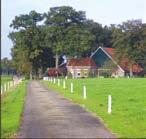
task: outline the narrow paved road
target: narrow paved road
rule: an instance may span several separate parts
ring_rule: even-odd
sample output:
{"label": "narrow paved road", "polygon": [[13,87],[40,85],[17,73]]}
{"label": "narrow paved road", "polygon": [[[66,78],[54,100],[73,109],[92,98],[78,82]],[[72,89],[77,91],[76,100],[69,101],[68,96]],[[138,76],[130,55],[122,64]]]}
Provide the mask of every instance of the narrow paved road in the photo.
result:
{"label": "narrow paved road", "polygon": [[93,116],[78,105],[73,103],[66,99],[58,93],[50,89],[49,89],[39,82],[37,81],[33,81],[28,84],[28,92],[26,98],[22,124],[20,130],[18,134],[18,138],[107,138],[114,137],[103,125],[99,120],[98,118],[93,117]]}

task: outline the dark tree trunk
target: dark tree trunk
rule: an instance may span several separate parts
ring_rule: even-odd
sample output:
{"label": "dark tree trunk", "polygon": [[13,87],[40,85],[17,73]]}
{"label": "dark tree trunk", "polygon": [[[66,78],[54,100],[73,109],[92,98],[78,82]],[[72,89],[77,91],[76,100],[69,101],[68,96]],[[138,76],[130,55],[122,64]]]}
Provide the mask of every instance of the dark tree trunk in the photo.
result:
{"label": "dark tree trunk", "polygon": [[130,64],[130,77],[134,76],[133,75],[133,71],[132,66],[134,64]]}
{"label": "dark tree trunk", "polygon": [[33,68],[32,69],[33,65],[31,63],[30,74],[30,80],[32,80],[32,76]]}
{"label": "dark tree trunk", "polygon": [[55,63],[56,61],[55,66],[56,64],[56,69],[58,69],[59,59],[59,57],[57,53],[56,52],[56,57],[55,55],[56,60]]}

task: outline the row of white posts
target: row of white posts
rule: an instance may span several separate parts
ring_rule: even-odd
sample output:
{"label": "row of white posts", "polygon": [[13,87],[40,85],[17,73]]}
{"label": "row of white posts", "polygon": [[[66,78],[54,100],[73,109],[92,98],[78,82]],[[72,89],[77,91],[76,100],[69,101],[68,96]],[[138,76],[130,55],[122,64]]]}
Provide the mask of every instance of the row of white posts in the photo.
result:
{"label": "row of white posts", "polygon": [[9,91],[11,88],[19,84],[22,80],[23,79],[20,79],[16,81],[11,81],[4,83],[6,84],[1,85],[1,95],[5,92]]}
{"label": "row of white posts", "polygon": [[[56,84],[57,81],[57,85],[60,86],[60,79],[58,79],[51,77],[44,77],[43,80],[46,80],[51,82],[52,83]],[[112,99],[111,95],[108,95],[108,113],[111,114],[112,110]],[[87,99],[87,90],[85,85],[83,85],[83,99]],[[74,91],[74,86],[72,82],[71,81],[70,88],[70,92],[73,93]],[[66,81],[64,78],[63,83],[63,89],[66,89]]]}

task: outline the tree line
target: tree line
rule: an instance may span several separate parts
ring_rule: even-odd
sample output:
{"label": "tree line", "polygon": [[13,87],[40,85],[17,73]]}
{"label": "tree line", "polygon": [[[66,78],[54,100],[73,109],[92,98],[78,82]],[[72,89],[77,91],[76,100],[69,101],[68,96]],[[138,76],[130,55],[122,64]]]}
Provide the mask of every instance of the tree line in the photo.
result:
{"label": "tree line", "polygon": [[68,57],[86,57],[90,55],[96,48],[100,46],[107,47],[114,47],[116,50],[118,55],[118,59],[125,57],[131,60],[131,64],[136,63],[140,64],[144,68],[146,68],[146,25],[141,23],[134,24],[135,22],[128,21],[119,25],[101,26],[103,25],[92,20],[86,18],[86,15],[84,11],[77,11],[71,7],[67,6],[62,6],[60,7],[54,7],[50,8],[48,12],[44,13],[39,13],[35,11],[31,11],[27,14],[23,14],[15,17],[10,26],[15,30],[10,33],[8,37],[12,40],[13,46],[11,50],[12,60],[13,66],[16,68],[17,72],[32,76],[38,76],[45,72],[46,68],[50,67],[54,67],[58,68],[60,60],[60,56],[64,54]]}

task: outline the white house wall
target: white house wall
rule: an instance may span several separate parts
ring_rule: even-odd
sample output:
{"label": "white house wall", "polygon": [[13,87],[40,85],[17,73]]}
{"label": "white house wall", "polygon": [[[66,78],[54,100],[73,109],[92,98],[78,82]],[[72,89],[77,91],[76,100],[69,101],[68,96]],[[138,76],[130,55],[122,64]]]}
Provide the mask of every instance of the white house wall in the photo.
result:
{"label": "white house wall", "polygon": [[[88,71],[86,72],[90,71],[89,70],[93,72],[93,70],[96,70],[96,68],[94,67],[85,66],[81,67],[83,66],[79,66],[71,67],[73,66],[68,66],[67,68],[69,73],[70,72],[71,73],[73,78],[75,78],[82,77],[81,73],[82,69],[84,72]],[[87,74],[87,75],[82,76],[84,77],[88,77],[88,74],[88,73]]]}
{"label": "white house wall", "polygon": [[124,77],[125,76],[125,72],[119,68],[112,74],[112,77],[116,77],[114,78],[120,77]]}

